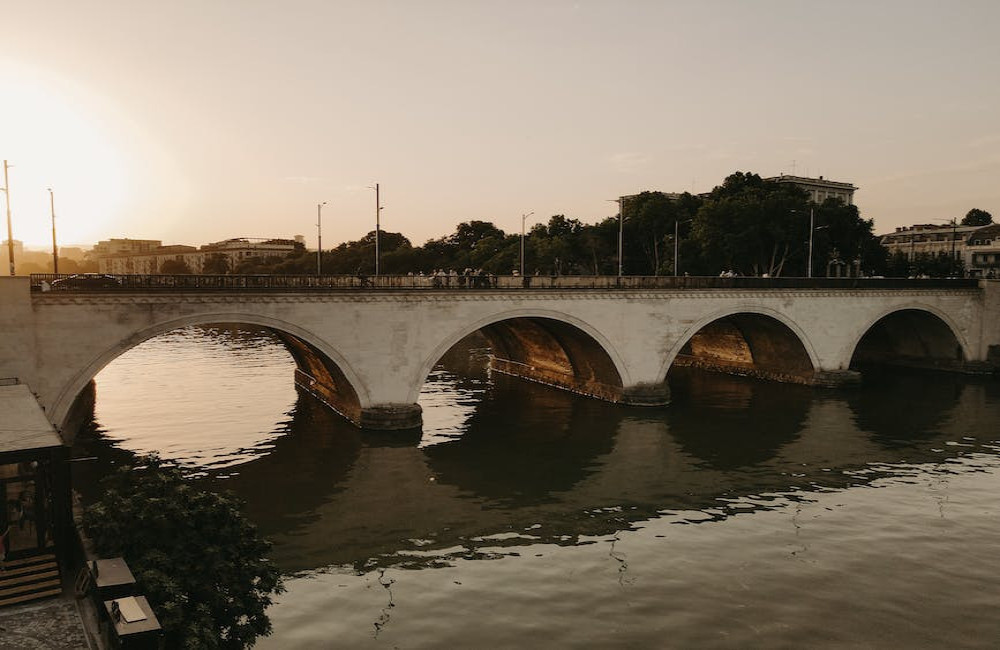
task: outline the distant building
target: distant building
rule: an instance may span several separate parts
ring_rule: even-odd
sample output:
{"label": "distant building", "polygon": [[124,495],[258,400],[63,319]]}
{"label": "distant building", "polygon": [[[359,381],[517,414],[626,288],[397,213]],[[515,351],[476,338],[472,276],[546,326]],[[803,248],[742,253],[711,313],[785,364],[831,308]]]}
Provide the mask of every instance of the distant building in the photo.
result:
{"label": "distant building", "polygon": [[70,259],[76,261],[84,261],[86,254],[82,247],[78,247],[60,246],[58,249],[59,257]]}
{"label": "distant building", "polygon": [[966,237],[964,254],[963,258],[967,274],[973,277],[978,277],[1000,279],[1000,224],[990,224],[976,229]]}
{"label": "distant building", "polygon": [[853,205],[853,195],[858,188],[851,183],[826,180],[821,175],[817,178],[803,177],[783,174],[776,177],[765,178],[764,180],[780,183],[788,183],[796,185],[809,193],[811,202],[820,204],[829,198],[839,199],[846,205]]}
{"label": "distant building", "polygon": [[881,243],[891,255],[902,252],[911,263],[919,255],[924,254],[936,256],[942,253],[964,262],[966,269],[971,270],[968,243],[974,233],[985,228],[978,226],[966,226],[947,224],[917,224],[910,226],[899,227],[893,232],[880,237]]}
{"label": "distant building", "polygon": [[183,245],[160,246],[150,247],[146,245],[134,246],[136,242],[150,243],[155,240],[110,240],[101,244],[117,241],[117,245],[104,248],[123,252],[97,255],[100,272],[114,274],[157,274],[167,260],[184,263],[193,273],[202,273],[207,259],[221,255],[227,259],[227,267],[231,272],[242,261],[255,258],[286,257],[300,246],[296,241],[287,239],[243,238],[234,238],[204,245],[199,248]]}
{"label": "distant building", "polygon": [[97,258],[115,255],[138,254],[151,251],[162,246],[162,240],[138,240],[124,238],[120,239],[116,239],[102,240],[92,248],[92,254]]}
{"label": "distant building", "polygon": [[[21,263],[24,255],[24,249],[23,242],[19,240],[13,240],[13,259],[15,267]],[[9,240],[4,239],[2,243],[2,250],[0,250],[0,258],[4,261],[2,266],[6,272],[9,263],[9,257],[10,253],[9,248]]]}
{"label": "distant building", "polygon": [[[811,202],[820,204],[829,198],[840,199],[845,205],[853,205],[854,192],[859,188],[848,182],[832,181],[825,179],[821,176],[814,178],[789,175],[782,175],[775,177],[764,178],[763,180],[779,183],[787,183],[796,185],[808,193]],[[629,203],[636,200],[641,194],[623,195],[619,200],[627,212]],[[671,192],[649,192],[653,194],[660,194],[669,199],[676,200],[681,197],[683,193]],[[702,193],[693,195],[705,199],[711,193]]]}

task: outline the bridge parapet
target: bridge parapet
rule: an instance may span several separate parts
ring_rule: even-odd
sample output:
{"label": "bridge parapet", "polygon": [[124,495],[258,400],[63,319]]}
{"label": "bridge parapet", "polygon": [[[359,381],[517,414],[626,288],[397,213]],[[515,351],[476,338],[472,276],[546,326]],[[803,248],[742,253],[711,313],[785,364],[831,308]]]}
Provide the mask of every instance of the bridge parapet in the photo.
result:
{"label": "bridge parapet", "polygon": [[[947,362],[949,369],[995,369],[1000,363],[1000,281],[951,280],[558,276],[487,278],[488,286],[473,283],[413,276],[381,276],[377,280],[350,276],[117,276],[113,287],[42,291],[54,276],[0,279],[0,377],[20,377],[37,395],[55,424],[60,427],[75,398],[105,364],[146,339],[180,327],[216,323],[236,323],[269,328],[282,336],[299,366],[297,381],[357,424],[373,428],[408,428],[420,423],[419,390],[431,369],[456,342],[474,332],[486,333],[497,352],[499,370],[612,401],[653,406],[668,402],[667,373],[693,354],[702,367],[826,386],[855,382],[852,360],[863,338],[871,361],[885,360],[870,351],[881,348],[898,358],[935,349],[933,363]],[[885,343],[920,326],[924,334],[897,345]]]}
{"label": "bridge parapet", "polygon": [[733,289],[851,289],[859,290],[894,289],[979,289],[980,281],[973,279],[938,278],[918,279],[890,278],[845,278],[670,276],[593,276],[562,275],[558,276],[460,276],[382,275],[376,277],[355,275],[103,275],[92,283],[52,284],[74,276],[49,274],[31,274],[31,291],[44,291],[46,286],[63,292],[126,291],[325,291],[348,290],[556,290],[639,290],[662,289],[670,290]]}

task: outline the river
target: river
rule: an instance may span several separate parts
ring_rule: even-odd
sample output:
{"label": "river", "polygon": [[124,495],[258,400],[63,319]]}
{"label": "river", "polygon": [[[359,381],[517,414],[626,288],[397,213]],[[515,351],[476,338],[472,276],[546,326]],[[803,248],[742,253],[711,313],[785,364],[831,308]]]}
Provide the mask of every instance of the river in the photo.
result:
{"label": "river", "polygon": [[77,435],[73,479],[87,500],[100,476],[137,453],[154,451],[187,467],[194,480],[235,492],[246,501],[246,513],[271,541],[288,589],[269,611],[275,631],[259,648],[790,647],[995,647],[1000,630],[1000,381],[918,373],[869,374],[857,390],[829,391],[693,372],[672,375],[673,404],[663,409],[623,408],[477,370],[462,354],[431,372],[421,395],[425,424],[421,434],[362,433],[292,386],[294,363],[280,343],[265,331],[222,325],[182,329],[145,342],[113,362],[97,376],[94,414]]}

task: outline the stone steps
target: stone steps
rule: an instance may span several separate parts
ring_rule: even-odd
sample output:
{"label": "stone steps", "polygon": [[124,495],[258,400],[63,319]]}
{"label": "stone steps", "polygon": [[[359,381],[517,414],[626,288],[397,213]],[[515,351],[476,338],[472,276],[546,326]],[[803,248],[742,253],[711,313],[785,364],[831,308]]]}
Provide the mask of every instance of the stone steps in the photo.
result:
{"label": "stone steps", "polygon": [[8,606],[60,595],[62,590],[58,564],[53,554],[43,554],[5,562],[4,571],[0,572],[0,607]]}

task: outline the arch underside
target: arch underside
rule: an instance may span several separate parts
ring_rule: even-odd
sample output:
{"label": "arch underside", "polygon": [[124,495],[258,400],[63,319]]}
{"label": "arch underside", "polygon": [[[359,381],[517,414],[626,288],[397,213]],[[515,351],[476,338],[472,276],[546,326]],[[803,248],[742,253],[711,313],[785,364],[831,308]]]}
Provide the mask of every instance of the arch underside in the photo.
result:
{"label": "arch underside", "polygon": [[489,342],[492,349],[490,367],[493,371],[552,386],[612,402],[623,402],[624,392],[622,379],[608,353],[590,336],[573,325],[550,318],[536,317],[518,317],[492,323],[478,330]]}
{"label": "arch underside", "polygon": [[753,377],[790,383],[811,384],[816,382],[816,374],[808,353],[799,337],[786,325],[774,318],[762,314],[740,313],[719,318],[703,327],[684,344],[674,361],[672,367],[690,367],[715,372]]}
{"label": "arch underside", "polygon": [[356,391],[337,364],[322,354],[309,344],[286,332],[271,330],[283,343],[296,363],[295,384],[355,424],[361,424],[362,408]]}
{"label": "arch underside", "polygon": [[880,319],[862,336],[855,349],[850,365],[852,369],[863,369],[867,367],[884,366],[960,371],[964,369],[966,361],[962,346],[950,326],[939,317],[929,312],[917,309],[907,309],[892,313]]}
{"label": "arch underside", "polygon": [[274,335],[288,350],[296,365],[293,379],[297,385],[355,424],[360,424],[362,407],[358,394],[351,382],[337,364],[314,345],[279,327],[243,319],[199,319],[194,321],[166,324],[138,335],[106,352],[86,370],[81,375],[73,385],[67,387],[69,402],[59,421],[61,430],[72,429],[72,423],[78,418],[81,398],[86,398],[86,387],[91,385],[98,372],[120,355],[142,343],[155,337],[187,326],[230,325],[262,328]]}

